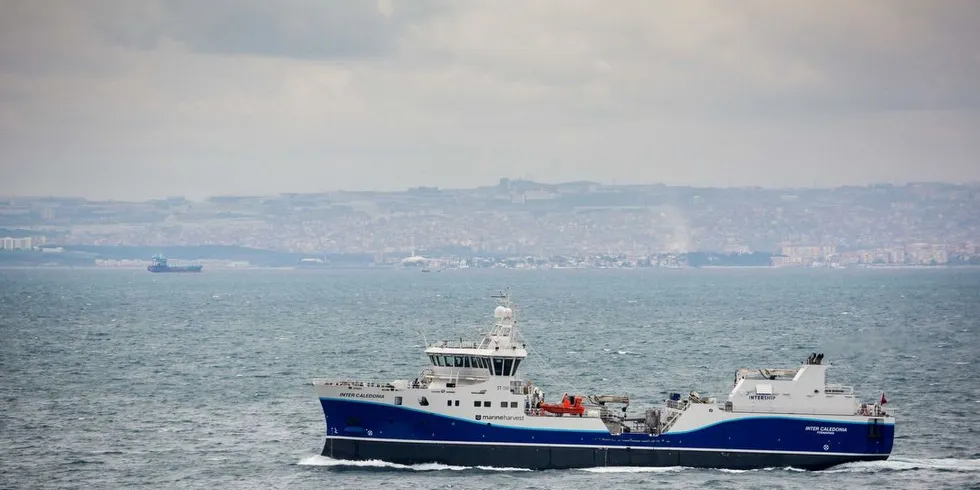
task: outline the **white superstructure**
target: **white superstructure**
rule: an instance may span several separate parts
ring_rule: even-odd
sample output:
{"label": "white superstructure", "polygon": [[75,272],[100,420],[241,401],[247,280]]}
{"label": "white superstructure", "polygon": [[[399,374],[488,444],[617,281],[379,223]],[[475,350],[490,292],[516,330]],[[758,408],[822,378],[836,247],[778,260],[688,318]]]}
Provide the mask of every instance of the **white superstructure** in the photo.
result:
{"label": "white superstructure", "polygon": [[[316,379],[313,384],[320,399],[361,399],[421,410],[441,415],[471,419],[500,421],[511,427],[574,429],[618,434],[640,431],[659,435],[675,431],[687,431],[713,423],[761,414],[819,415],[846,421],[886,415],[879,404],[863,404],[856,398],[851,387],[826,383],[826,366],[821,363],[823,355],[812,354],[801,367],[794,369],[742,369],[737,372],[734,386],[724,403],[711,398],[703,398],[695,391],[684,397],[674,393],[660,408],[649,409],[642,417],[628,418],[625,413],[630,401],[626,395],[581,395],[582,410],[575,413],[560,413],[566,396],[548,398],[540,388],[522,378],[520,368],[528,354],[525,341],[520,334],[514,309],[504,293],[496,297],[501,303],[494,311],[494,325],[479,342],[445,341],[429,344],[424,350],[430,364],[416,379],[374,382]],[[609,409],[610,404],[624,405],[620,410]],[[551,412],[541,406],[555,408]],[[575,400],[574,393],[566,399]]]}

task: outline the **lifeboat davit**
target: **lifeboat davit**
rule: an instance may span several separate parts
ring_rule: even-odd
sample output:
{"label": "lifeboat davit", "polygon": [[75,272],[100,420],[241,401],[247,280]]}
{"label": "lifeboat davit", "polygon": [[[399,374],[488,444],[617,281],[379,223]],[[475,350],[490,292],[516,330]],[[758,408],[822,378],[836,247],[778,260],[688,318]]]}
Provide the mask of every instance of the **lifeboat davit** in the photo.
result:
{"label": "lifeboat davit", "polygon": [[585,408],[582,404],[583,398],[579,396],[567,396],[563,398],[562,403],[558,404],[540,403],[539,408],[543,411],[559,415],[568,414],[582,416],[585,412]]}

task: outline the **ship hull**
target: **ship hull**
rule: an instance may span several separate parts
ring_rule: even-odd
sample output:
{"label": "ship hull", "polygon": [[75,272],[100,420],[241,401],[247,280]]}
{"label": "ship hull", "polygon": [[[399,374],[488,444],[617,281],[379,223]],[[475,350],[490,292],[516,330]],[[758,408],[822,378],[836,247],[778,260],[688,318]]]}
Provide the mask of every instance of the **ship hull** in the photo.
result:
{"label": "ship hull", "polygon": [[[880,424],[872,427],[864,420],[820,420],[806,417],[779,415],[751,416],[706,423],[700,427],[657,435],[642,433],[611,434],[605,430],[571,430],[502,424],[482,415],[454,416],[380,403],[321,397],[320,401],[326,418],[326,439],[322,455],[336,459],[359,460],[379,460],[402,464],[440,463],[449,465],[511,467],[535,469],[559,469],[601,466],[678,466],[743,469],[793,466],[800,469],[819,470],[847,462],[887,459],[891,451],[895,424]],[[537,417],[520,417],[510,424],[538,423]],[[570,423],[584,420],[577,417],[562,417],[562,421]],[[552,423],[559,418],[541,417]]]}
{"label": "ship hull", "polygon": [[203,266],[170,266],[162,267],[148,266],[147,269],[149,272],[158,273],[190,273],[201,272]]}
{"label": "ship hull", "polygon": [[377,460],[406,465],[434,463],[456,466],[486,466],[502,468],[523,468],[535,470],[633,466],[640,467],[691,467],[745,470],[749,469],[791,467],[807,470],[822,470],[841,464],[859,461],[886,460],[888,455],[829,454],[727,451],[704,449],[684,449],[548,446],[550,445],[459,444],[436,442],[409,442],[371,438],[333,437],[327,436],[322,456],[343,460]]}

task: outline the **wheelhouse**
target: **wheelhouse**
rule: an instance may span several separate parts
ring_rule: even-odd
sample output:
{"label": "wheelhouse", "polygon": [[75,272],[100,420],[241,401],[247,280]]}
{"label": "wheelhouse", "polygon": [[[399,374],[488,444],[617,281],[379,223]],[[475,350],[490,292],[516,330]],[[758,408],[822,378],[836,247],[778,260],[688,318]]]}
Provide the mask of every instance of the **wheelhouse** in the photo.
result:
{"label": "wheelhouse", "polygon": [[439,368],[470,369],[485,371],[488,376],[516,376],[518,369],[524,357],[506,356],[490,356],[466,354],[453,354],[431,353],[428,356],[432,365]]}

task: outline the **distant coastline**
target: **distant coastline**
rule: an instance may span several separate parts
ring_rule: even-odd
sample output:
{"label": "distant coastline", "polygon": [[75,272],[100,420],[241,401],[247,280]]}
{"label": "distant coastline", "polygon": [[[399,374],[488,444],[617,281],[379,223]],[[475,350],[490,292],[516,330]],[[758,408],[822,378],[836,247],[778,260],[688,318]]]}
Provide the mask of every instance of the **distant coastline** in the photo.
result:
{"label": "distant coastline", "polygon": [[181,265],[203,265],[206,270],[269,269],[295,269],[299,270],[404,268],[429,270],[506,268],[511,269],[709,269],[775,268],[782,269],[850,269],[859,268],[894,269],[923,268],[927,269],[968,267],[980,264],[969,262],[933,264],[843,264],[826,262],[814,264],[786,263],[781,255],[764,252],[738,253],[698,252],[669,252],[645,255],[616,254],[564,255],[537,257],[528,255],[492,254],[457,256],[414,257],[407,265],[400,256],[389,257],[380,263],[378,254],[304,254],[231,246],[103,246],[87,245],[0,252],[0,268],[22,267],[29,268],[81,267],[131,269],[147,268],[153,255],[161,253]]}
{"label": "distant coastline", "polygon": [[218,196],[195,202],[179,197],[136,202],[92,201],[80,198],[14,197],[0,200],[0,235],[3,251],[39,249],[89,252],[106,259],[144,260],[157,253],[180,260],[210,259],[244,261],[250,264],[291,266],[304,259],[312,266],[390,264],[415,255],[445,259],[482,259],[517,262],[532,257],[536,263],[562,257],[601,268],[613,261],[656,262],[656,266],[673,266],[671,254],[692,266],[808,266],[980,264],[980,238],[977,234],[980,187],[976,184],[917,183],[835,187],[831,189],[789,188],[720,188],[655,185],[609,185],[596,182],[545,183],[523,179],[501,178],[497,183],[470,188],[448,189],[417,187],[391,192],[339,191],[258,196]]}
{"label": "distant coastline", "polygon": [[[668,267],[556,267],[552,266],[532,267],[472,267],[439,269],[438,272],[449,271],[459,274],[469,271],[504,270],[543,271],[556,271],[560,273],[566,271],[673,271],[682,270],[686,271],[697,270],[768,270],[788,272],[793,271],[841,271],[870,270],[878,271],[887,270],[895,271],[902,270],[965,270],[980,269],[980,265],[879,265],[875,266],[859,265],[835,268],[823,267],[788,267],[766,266],[708,266],[696,267],[690,266]],[[306,267],[299,265],[218,265],[208,262],[205,268],[210,272],[281,271],[314,272],[339,271],[375,271],[379,270],[398,271],[405,273],[413,273],[419,271],[394,265],[345,265],[314,267]],[[0,270],[97,270],[125,272],[144,271],[146,266],[136,265],[108,265],[91,262],[77,264],[39,263],[35,264],[7,263],[0,261]]]}

